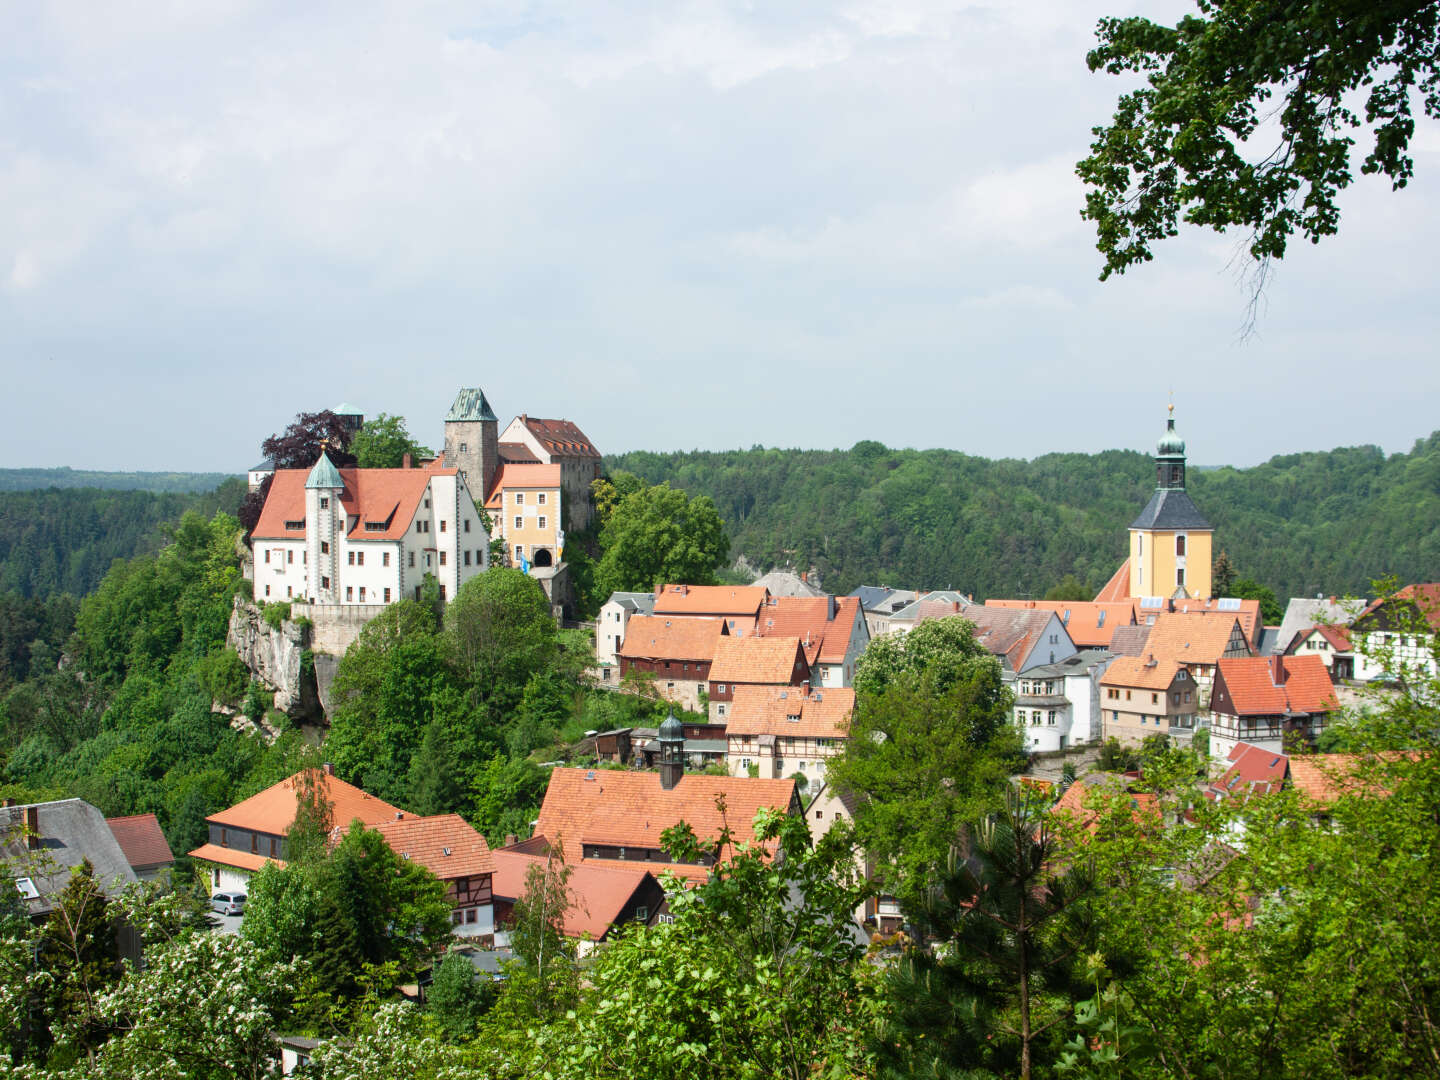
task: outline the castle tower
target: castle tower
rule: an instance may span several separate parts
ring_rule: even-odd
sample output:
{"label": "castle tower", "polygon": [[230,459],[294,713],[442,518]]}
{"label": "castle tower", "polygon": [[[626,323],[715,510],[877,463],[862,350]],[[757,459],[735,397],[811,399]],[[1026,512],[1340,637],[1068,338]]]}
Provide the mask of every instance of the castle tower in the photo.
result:
{"label": "castle tower", "polygon": [[498,437],[498,422],[481,388],[461,388],[445,419],[443,455],[443,466],[459,470],[477,504],[482,506],[489,493],[499,466]]}
{"label": "castle tower", "polygon": [[344,481],[324,450],[309,475],[305,484],[307,562],[310,598],[316,603],[329,604],[338,603],[341,593],[339,579],[339,530],[344,526],[345,516],[341,503]]}
{"label": "castle tower", "polygon": [[1212,583],[1212,551],[1213,529],[1186,492],[1186,444],[1176,431],[1172,403],[1166,431],[1156,445],[1156,490],[1140,515],[1130,526],[1130,597],[1159,596],[1169,598],[1211,599]]}

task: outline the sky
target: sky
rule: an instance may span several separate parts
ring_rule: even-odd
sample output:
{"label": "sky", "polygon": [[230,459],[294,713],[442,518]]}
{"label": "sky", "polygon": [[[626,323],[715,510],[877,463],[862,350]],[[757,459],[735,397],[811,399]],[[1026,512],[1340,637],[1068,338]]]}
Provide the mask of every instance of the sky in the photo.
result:
{"label": "sky", "polygon": [[820,3],[284,2],[110,0],[3,5],[0,32],[0,465],[235,472],[255,462],[260,441],[302,412],[345,402],[406,418],[415,437],[435,447],[457,388],[482,386],[503,424],[518,413],[573,419],[603,451],[850,446],[862,439],[996,457],[1154,447],[1171,393],[1194,463],[1250,465],[1280,453],[1369,443],[1400,452],[1439,426],[1440,129],[1422,122],[1414,144],[1417,178],[1402,193],[1364,177],[1343,196],[1341,234],[1315,247],[1297,240],[1269,283],[1255,334],[1242,334],[1248,294],[1235,269],[1236,238],[1192,231],[1158,245],[1156,261],[1104,284],[1074,168],[1125,85],[1084,65],[1099,17],[1133,13],[1174,20],[1179,1],[1039,0],[990,6],[903,0]]}

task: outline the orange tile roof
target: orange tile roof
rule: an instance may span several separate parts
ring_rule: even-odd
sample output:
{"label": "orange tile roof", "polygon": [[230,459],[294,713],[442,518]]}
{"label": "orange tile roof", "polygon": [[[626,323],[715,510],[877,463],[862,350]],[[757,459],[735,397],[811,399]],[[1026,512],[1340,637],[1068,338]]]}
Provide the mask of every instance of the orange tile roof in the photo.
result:
{"label": "orange tile roof", "polygon": [[504,464],[496,473],[486,500],[486,508],[500,508],[503,504],[503,494],[504,490],[531,489],[559,490],[562,485],[562,466],[554,464]]}
{"label": "orange tile roof", "polygon": [[847,738],[855,699],[855,690],[847,688],[820,689],[807,694],[795,689],[786,690],[771,686],[742,685],[736,689],[727,717],[726,736],[776,735],[822,738]]}
{"label": "orange tile roof", "polygon": [[1234,798],[1254,794],[1266,794],[1281,791],[1289,765],[1289,758],[1284,754],[1240,741],[1227,756],[1230,766],[1220,779],[1211,784],[1207,792],[1212,799]]}
{"label": "orange tile roof", "polygon": [[173,863],[174,857],[155,814],[147,813],[106,819],[112,833],[132,868],[155,867]]}
{"label": "orange tile roof", "polygon": [[1282,715],[1288,713],[1312,714],[1332,711],[1338,707],[1328,670],[1321,656],[1312,654],[1301,656],[1270,656],[1220,659],[1217,674],[1217,692],[1221,679],[1235,710],[1234,715]]}
{"label": "orange tile roof", "polygon": [[723,620],[716,618],[667,618],[655,615],[632,615],[625,626],[625,635],[617,655],[624,658],[710,662],[714,658],[720,641],[727,640]]}
{"label": "orange tile roof", "polygon": [[1130,564],[1128,556],[1119,566],[1115,572],[1095,597],[1095,603],[1109,603],[1120,602],[1131,599],[1129,592]]}
{"label": "orange tile roof", "polygon": [[265,865],[272,862],[281,867],[285,865],[283,860],[269,858],[256,854],[207,842],[188,853],[190,858],[215,864],[229,866],[248,871],[257,871]]}
{"label": "orange tile roof", "polygon": [[715,797],[723,796],[727,808],[725,818],[737,843],[754,843],[753,819],[758,808],[771,807],[786,813],[795,800],[794,781],[686,774],[670,792],[662,789],[657,772],[557,768],[552,771],[535,830],[563,852],[566,862],[581,864],[584,843],[659,849],[661,833],[684,820],[702,841],[718,838],[723,821]]}
{"label": "orange tile roof", "polygon": [[756,634],[763,636],[793,636],[811,643],[805,648],[809,663],[843,664],[857,618],[863,619],[859,599],[854,597],[836,597],[834,619],[830,617],[830,597],[770,597],[761,608],[756,621]]}
{"label": "orange tile roof", "polygon": [[1101,677],[1100,685],[1124,688],[1139,688],[1151,690],[1168,690],[1181,667],[1177,661],[1161,659],[1152,656],[1140,657],[1122,656],[1114,660]]}
{"label": "orange tile roof", "polygon": [[798,637],[730,637],[718,639],[709,676],[711,682],[781,685],[796,685],[808,675],[808,666]]}
{"label": "orange tile roof", "polygon": [[1128,798],[1132,809],[1132,818],[1138,825],[1147,819],[1159,821],[1158,799],[1154,793],[1129,791],[1130,779],[1123,774],[1097,773],[1075,780],[1066,790],[1050,812],[1071,824],[1085,828],[1090,833],[1097,831],[1099,824],[1100,808],[1105,798]]}
{"label": "orange tile roof", "polygon": [[1223,656],[1238,620],[1232,613],[1218,614],[1191,613],[1161,613],[1152,627],[1146,642],[1146,651],[1157,658],[1193,664],[1213,665]]}
{"label": "orange tile roof", "polygon": [[1117,627],[1135,624],[1134,604],[1128,601],[1107,603],[1093,602],[987,599],[984,606],[1017,609],[1037,609],[1053,612],[1060,618],[1075,645],[1079,648],[1108,648]]}
{"label": "orange tile roof", "polygon": [[655,614],[734,616],[756,616],[769,593],[764,587],[740,586],[702,586],[665,584],[657,592],[654,609]]}
{"label": "orange tile roof", "polygon": [[[303,773],[298,773],[229,808],[206,818],[207,822],[274,835],[284,835],[294,822],[297,806],[297,788]],[[356,819],[369,826],[394,818],[403,811],[332,775],[326,775],[318,770],[309,770],[315,775],[324,796],[332,805],[332,822],[335,827],[345,829]]]}
{"label": "orange tile roof", "polygon": [[1440,583],[1410,584],[1400,589],[1391,597],[1380,598],[1374,601],[1357,617],[1356,622],[1396,601],[1410,601],[1423,619],[1435,630],[1440,631]]}
{"label": "orange tile roof", "polygon": [[498,442],[498,456],[503,463],[540,463],[538,459],[528,445],[522,442]]}
{"label": "orange tile roof", "polygon": [[[407,532],[432,477],[438,475],[456,475],[456,469],[372,469],[345,468],[338,470],[344,485],[340,500],[344,512],[354,523],[346,535],[352,541],[402,539]],[[305,520],[305,485],[310,469],[285,469],[276,471],[253,536],[262,539],[304,539],[305,530],[287,528],[286,522]],[[388,523],[383,531],[368,530],[366,523]]]}
{"label": "orange tile roof", "polygon": [[566,456],[601,458],[600,452],[576,424],[568,420],[535,418],[522,414],[518,419],[550,453]]}
{"label": "orange tile roof", "polygon": [[1259,600],[1227,598],[1227,609],[1219,608],[1220,599],[1213,598],[1208,600],[1192,599],[1178,599],[1171,602],[1170,607],[1175,613],[1216,615],[1223,618],[1233,617],[1238,621],[1245,636],[1252,645],[1258,641],[1258,634],[1263,628]]}
{"label": "orange tile roof", "polygon": [[[570,905],[564,914],[563,933],[567,938],[601,940],[651,873],[632,864],[606,861],[602,862],[585,862],[571,866],[567,886]],[[494,851],[496,871],[493,881],[494,896],[513,901],[524,895],[527,876],[531,866],[545,866],[546,856],[507,850]]]}
{"label": "orange tile roof", "polygon": [[443,881],[494,873],[495,862],[483,836],[456,813],[424,817],[405,817],[376,823],[373,828],[381,834],[395,852],[426,868]]}

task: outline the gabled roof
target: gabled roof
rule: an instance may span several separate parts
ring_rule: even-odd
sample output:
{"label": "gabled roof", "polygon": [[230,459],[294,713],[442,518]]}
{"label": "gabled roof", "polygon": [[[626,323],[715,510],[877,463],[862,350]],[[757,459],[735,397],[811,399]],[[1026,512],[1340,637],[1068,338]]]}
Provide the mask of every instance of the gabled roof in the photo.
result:
{"label": "gabled roof", "polygon": [[[1253,646],[1258,643],[1260,633],[1263,629],[1260,604],[1259,600],[1225,597],[1206,599],[1184,598],[1167,601],[1165,611],[1181,614],[1206,614],[1237,619],[1247,640]],[[1137,619],[1141,613],[1137,611]]]}
{"label": "gabled roof", "polygon": [[1137,657],[1123,656],[1116,659],[1101,677],[1100,684],[1104,686],[1153,690],[1168,690],[1182,667],[1177,661],[1152,657]]}
{"label": "gabled roof", "polygon": [[1365,624],[1364,629],[1371,629],[1376,620],[1376,614],[1394,607],[1404,606],[1414,611],[1433,630],[1440,631],[1440,583],[1408,584],[1390,597],[1376,599],[1355,620],[1356,625]]}
{"label": "gabled roof", "polygon": [[[206,818],[211,823],[273,835],[284,835],[294,823],[303,772],[293,775],[241,802]],[[331,805],[333,826],[344,829],[357,819],[367,826],[393,819],[403,811],[334,776],[315,769],[309,771],[323,796]]]}
{"label": "gabled roof", "polygon": [[[0,808],[0,862],[6,863],[4,876],[0,876],[0,887],[15,889],[18,878],[29,878],[37,895],[25,897],[29,914],[38,915],[54,910],[53,900],[68,884],[72,871],[88,858],[96,882],[108,897],[118,896],[137,877],[117,840],[99,809],[81,799],[72,799]],[[27,810],[34,808],[38,825],[36,846],[32,848],[26,833]]]}
{"label": "gabled roof", "polygon": [[572,421],[561,419],[545,419],[532,417],[522,414],[518,419],[549,453],[563,456],[600,458],[601,454],[585,434]]}
{"label": "gabled roof", "polygon": [[285,861],[236,848],[223,846],[208,842],[187,853],[188,857],[194,860],[228,866],[252,872],[257,871],[270,862],[284,868]]}
{"label": "gabled roof", "polygon": [[714,659],[718,645],[726,631],[723,620],[716,618],[666,618],[662,616],[635,614],[626,622],[625,635],[617,654],[622,658],[637,659],[708,662]]}
{"label": "gabled roof", "polygon": [[1120,602],[1124,600],[1131,599],[1129,591],[1130,583],[1130,563],[1128,556],[1119,566],[1115,572],[1095,597],[1095,602],[1100,603]]}
{"label": "gabled roof", "polygon": [[801,576],[789,571],[774,570],[762,576],[751,583],[753,587],[765,588],[772,597],[822,597],[826,595],[823,590],[812,584]]}
{"label": "gabled roof", "polygon": [[1113,603],[1061,601],[986,599],[985,607],[1046,610],[1058,615],[1076,647],[1104,648],[1109,646],[1116,628],[1135,623],[1134,606],[1128,600]]}
{"label": "gabled roof", "polygon": [[727,717],[726,734],[732,736],[776,735],[807,738],[848,738],[850,718],[854,708],[855,692],[849,688],[832,688],[815,690],[807,694],[798,689],[784,689],[771,686],[742,685],[736,689]]}
{"label": "gabled roof", "polygon": [[782,685],[797,684],[809,671],[799,637],[721,637],[716,646],[709,677],[712,682]]}
{"label": "gabled roof", "polygon": [[537,464],[539,460],[529,446],[521,442],[499,442],[497,450],[500,461],[505,463],[528,464]]}
{"label": "gabled roof", "polygon": [[152,869],[173,864],[174,857],[154,812],[106,819],[110,829],[131,867],[137,871]]}
{"label": "gabled roof", "polygon": [[928,593],[917,593],[913,600],[891,613],[890,617],[894,622],[917,621],[927,618],[938,618],[963,612],[971,606],[971,598],[962,593],[952,590],[939,590]]}
{"label": "gabled roof", "polygon": [[492,487],[486,501],[486,507],[502,507],[502,497],[505,490],[529,489],[542,490],[559,490],[562,485],[562,467],[557,464],[507,464],[502,465],[496,472]]}
{"label": "gabled roof", "polygon": [[731,616],[755,617],[768,595],[764,588],[749,586],[699,586],[679,584],[665,584],[657,592],[654,605],[655,614]]}
{"label": "gabled roof", "polygon": [[1132,530],[1177,530],[1210,531],[1212,527],[1198,509],[1184,489],[1162,489],[1156,491],[1140,514],[1130,526]]}
{"label": "gabled roof", "polygon": [[1317,636],[1324,640],[1335,653],[1348,653],[1352,651],[1350,628],[1346,626],[1324,625],[1314,625],[1297,633],[1284,651],[1287,655],[1296,653],[1306,641],[1312,637]]}
{"label": "gabled roof", "polygon": [[760,636],[792,636],[800,638],[805,645],[807,661],[811,663],[843,663],[848,651],[851,634],[858,620],[863,622],[863,615],[858,599],[850,597],[831,598],[823,595],[819,597],[769,597],[761,608],[756,620],[755,633]]}
{"label": "gabled roof", "polygon": [[[726,822],[737,843],[754,843],[753,820],[757,810],[767,806],[786,814],[795,798],[794,781],[685,774],[671,791],[663,790],[656,772],[559,768],[552,770],[535,831],[563,851],[567,863],[581,864],[584,843],[659,850],[661,833],[684,820],[701,840],[715,840]],[[692,877],[709,873],[702,867],[689,867]],[[726,808],[723,819],[715,801],[722,795]],[[665,870],[670,864],[654,864],[651,869]]]}
{"label": "gabled roof", "polygon": [[654,595],[649,593],[616,591],[612,593],[606,601],[606,605],[615,604],[633,613],[644,614],[653,614],[654,600]]}
{"label": "gabled roof", "polygon": [[1142,656],[1146,654],[1148,638],[1152,627],[1144,624],[1116,628],[1108,650],[1119,656]]}
{"label": "gabled roof", "polygon": [[1213,665],[1224,655],[1238,622],[1234,614],[1166,613],[1158,616],[1147,637],[1146,650],[1157,658],[1193,664]]}
{"label": "gabled roof", "polygon": [[445,418],[445,422],[476,422],[481,421],[498,422],[481,388],[461,388]]}
{"label": "gabled roof", "polygon": [[373,826],[397,854],[428,869],[442,881],[494,873],[496,864],[484,837],[456,813],[424,817],[407,816],[377,823]]}
{"label": "gabled roof", "polygon": [[[407,533],[432,476],[457,476],[456,469],[371,469],[347,468],[337,470],[344,486],[339,500],[348,523],[353,522],[347,535],[350,540],[398,540]],[[307,474],[305,470],[279,470],[274,473],[271,487],[253,535],[257,539],[304,539],[305,528],[293,529],[286,526],[289,521],[305,521],[305,491]],[[384,525],[383,529],[368,529],[367,524]]]}
{"label": "gabled roof", "polygon": [[1209,786],[1206,793],[1214,800],[1240,797],[1253,794],[1267,794],[1281,791],[1290,766],[1290,760],[1285,754],[1255,746],[1244,742],[1238,742],[1228,755],[1229,767],[1223,775]]}
{"label": "gabled roof", "polygon": [[1220,659],[1217,671],[1216,693],[1212,698],[1212,708],[1220,712],[1218,689],[1222,680],[1234,710],[1230,715],[1291,715],[1325,713],[1337,708],[1334,688],[1323,659],[1317,655],[1286,656],[1278,655]]}
{"label": "gabled roof", "polygon": [[1005,608],[992,608],[976,605],[966,609],[962,616],[975,625],[975,640],[993,654],[1004,659],[1014,671],[1020,671],[1049,625],[1059,620],[1052,612],[1043,610],[1017,610]]}
{"label": "gabled roof", "polygon": [[1334,625],[1349,625],[1360,611],[1368,605],[1364,599],[1350,600],[1332,596],[1315,598],[1290,598],[1279,629],[1278,649],[1282,650],[1289,646],[1297,634],[1319,624]]}
{"label": "gabled roof", "polygon": [[1390,781],[1375,773],[1380,761],[1394,762],[1403,758],[1416,759],[1419,755],[1414,752],[1384,752],[1373,758],[1366,755],[1351,753],[1294,755],[1290,759],[1289,779],[1293,788],[1309,803],[1328,805],[1344,795],[1366,794],[1379,795],[1390,793]]}
{"label": "gabled roof", "polygon": [[[590,861],[570,866],[567,889],[570,905],[564,913],[562,933],[569,939],[602,940],[646,881],[655,877],[650,872],[616,861],[614,866],[607,862]],[[532,866],[545,867],[546,856],[512,849],[494,851],[496,870],[492,886],[495,898],[514,901],[524,895],[528,873]]]}

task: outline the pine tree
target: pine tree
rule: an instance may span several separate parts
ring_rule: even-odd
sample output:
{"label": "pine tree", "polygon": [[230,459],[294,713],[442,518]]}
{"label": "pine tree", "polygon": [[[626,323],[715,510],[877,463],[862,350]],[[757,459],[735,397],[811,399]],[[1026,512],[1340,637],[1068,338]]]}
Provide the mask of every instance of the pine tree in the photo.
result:
{"label": "pine tree", "polygon": [[49,972],[54,980],[43,1004],[49,1027],[49,1040],[40,1034],[41,1043],[54,1042],[76,1052],[91,1052],[104,1041],[106,1033],[97,1010],[98,998],[117,983],[122,972],[109,904],[94,876],[93,866],[87,859],[74,869],[41,935],[37,958],[40,969]]}
{"label": "pine tree", "polygon": [[1222,597],[1232,596],[1237,576],[1226,551],[1222,550],[1214,562],[1212,576],[1212,589],[1215,596]]}
{"label": "pine tree", "polygon": [[409,775],[410,805],[417,814],[424,816],[456,812],[461,809],[466,792],[458,761],[448,734],[442,722],[436,718],[427,725],[420,747],[411,760]]}

